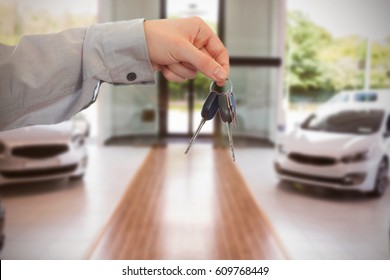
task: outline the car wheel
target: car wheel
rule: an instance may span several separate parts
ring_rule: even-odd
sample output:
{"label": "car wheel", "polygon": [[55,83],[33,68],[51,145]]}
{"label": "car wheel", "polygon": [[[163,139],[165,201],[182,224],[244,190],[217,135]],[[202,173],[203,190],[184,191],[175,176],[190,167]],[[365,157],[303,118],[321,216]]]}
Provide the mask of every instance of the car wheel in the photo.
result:
{"label": "car wheel", "polygon": [[380,164],[377,171],[377,177],[376,175],[374,190],[373,188],[372,195],[375,197],[380,197],[383,195],[388,184],[388,164],[386,160],[384,159],[383,159]]}

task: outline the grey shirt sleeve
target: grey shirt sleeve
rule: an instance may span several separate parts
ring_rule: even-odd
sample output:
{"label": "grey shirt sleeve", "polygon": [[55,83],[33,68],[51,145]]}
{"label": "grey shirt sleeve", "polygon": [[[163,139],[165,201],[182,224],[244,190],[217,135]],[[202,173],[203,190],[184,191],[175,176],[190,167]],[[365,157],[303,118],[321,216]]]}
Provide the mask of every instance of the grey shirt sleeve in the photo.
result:
{"label": "grey shirt sleeve", "polygon": [[55,34],[24,36],[17,46],[10,46],[0,45],[0,131],[29,125],[58,123],[67,119],[92,103],[101,82],[124,85],[139,84],[154,84],[153,72],[147,49],[142,19],[128,21],[98,24],[85,28],[71,29]]}

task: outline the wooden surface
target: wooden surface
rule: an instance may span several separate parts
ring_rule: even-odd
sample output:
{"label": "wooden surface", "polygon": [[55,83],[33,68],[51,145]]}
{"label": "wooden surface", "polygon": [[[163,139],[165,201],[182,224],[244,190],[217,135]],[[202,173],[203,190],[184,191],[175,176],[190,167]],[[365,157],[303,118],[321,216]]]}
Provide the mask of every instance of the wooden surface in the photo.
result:
{"label": "wooden surface", "polygon": [[184,155],[185,146],[173,145],[166,148],[153,148],[124,195],[116,210],[87,255],[88,259],[283,259],[287,256],[264,214],[255,202],[242,177],[225,149],[215,149],[207,145],[198,145],[188,155]]}

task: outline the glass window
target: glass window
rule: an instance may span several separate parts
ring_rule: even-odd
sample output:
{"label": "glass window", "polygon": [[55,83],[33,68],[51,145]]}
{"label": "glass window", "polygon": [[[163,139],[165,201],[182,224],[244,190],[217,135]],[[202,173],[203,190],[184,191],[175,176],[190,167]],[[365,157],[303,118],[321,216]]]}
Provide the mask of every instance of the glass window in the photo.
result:
{"label": "glass window", "polygon": [[386,133],[389,133],[390,131],[390,116],[389,114],[386,124]]}
{"label": "glass window", "polygon": [[112,107],[110,121],[112,136],[140,135],[151,134],[157,134],[158,126],[158,117],[157,86],[132,86],[130,87],[117,87],[112,93]]}
{"label": "glass window", "polygon": [[377,101],[377,94],[375,93],[366,93],[362,92],[364,93],[356,93],[355,96],[355,101],[360,102],[373,102]]}
{"label": "glass window", "polygon": [[[98,100],[101,105],[99,113],[105,117],[100,120],[103,122],[104,138],[110,138],[140,136],[140,135],[153,137],[157,135],[158,131],[159,114],[158,105],[158,78],[156,78],[156,85],[140,86],[123,86],[115,87],[110,85],[106,85],[107,92],[100,92]],[[139,1],[135,5],[134,1],[100,1],[100,16],[107,21],[118,21],[144,17],[149,19],[158,18],[159,12],[159,5],[156,5],[156,0],[145,0]]]}
{"label": "glass window", "polygon": [[[233,89],[237,107],[237,114],[238,126],[233,129],[233,135],[237,135],[248,136],[267,139],[271,136],[272,131],[275,126],[276,118],[277,87],[278,73],[279,69],[272,68],[250,67],[244,67],[236,66],[231,69],[230,79],[233,83]],[[227,134],[225,125],[222,125],[225,134]]]}
{"label": "glass window", "polygon": [[225,1],[226,5],[225,24],[225,42],[231,56],[263,57],[276,56],[280,56],[279,49],[280,26],[281,22],[279,16],[281,10],[280,5],[280,1],[266,0],[246,0],[244,1],[234,0]]}
{"label": "glass window", "polygon": [[[198,72],[196,79],[190,82],[188,81],[180,84],[172,82],[168,82],[169,97],[168,108],[168,133],[176,134],[185,133],[193,133],[197,128],[201,120],[201,110],[203,103],[207,96],[209,87],[211,80]],[[218,7],[218,0],[167,0],[167,18],[183,18],[193,16],[201,17],[210,27],[215,32],[217,31]],[[200,133],[203,134],[210,134],[213,130],[213,119],[205,123]],[[189,125],[193,128],[191,132]]]}
{"label": "glass window", "polygon": [[33,1],[27,0],[0,0],[0,42],[6,44],[12,45],[16,44],[23,35],[32,34],[38,34],[58,32],[64,29],[74,27],[87,26],[96,22],[97,14],[98,0],[63,0],[59,1],[45,0],[37,0]]}
{"label": "glass window", "polygon": [[303,123],[302,128],[304,129],[316,131],[323,131],[337,133],[360,134],[371,134],[377,132],[381,126],[384,114],[384,110],[340,110],[336,111],[333,111],[315,114],[313,114]]}
{"label": "glass window", "polygon": [[194,16],[201,17],[215,32],[217,29],[218,7],[218,0],[167,0],[167,18],[184,18]]}

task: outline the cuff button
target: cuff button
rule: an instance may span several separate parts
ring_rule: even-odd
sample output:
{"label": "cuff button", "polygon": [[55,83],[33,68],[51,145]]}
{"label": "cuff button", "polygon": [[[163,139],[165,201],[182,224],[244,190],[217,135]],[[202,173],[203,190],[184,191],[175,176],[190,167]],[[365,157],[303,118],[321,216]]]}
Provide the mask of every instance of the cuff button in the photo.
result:
{"label": "cuff button", "polygon": [[134,72],[132,72],[127,75],[127,79],[128,81],[132,81],[136,80],[137,76]]}

